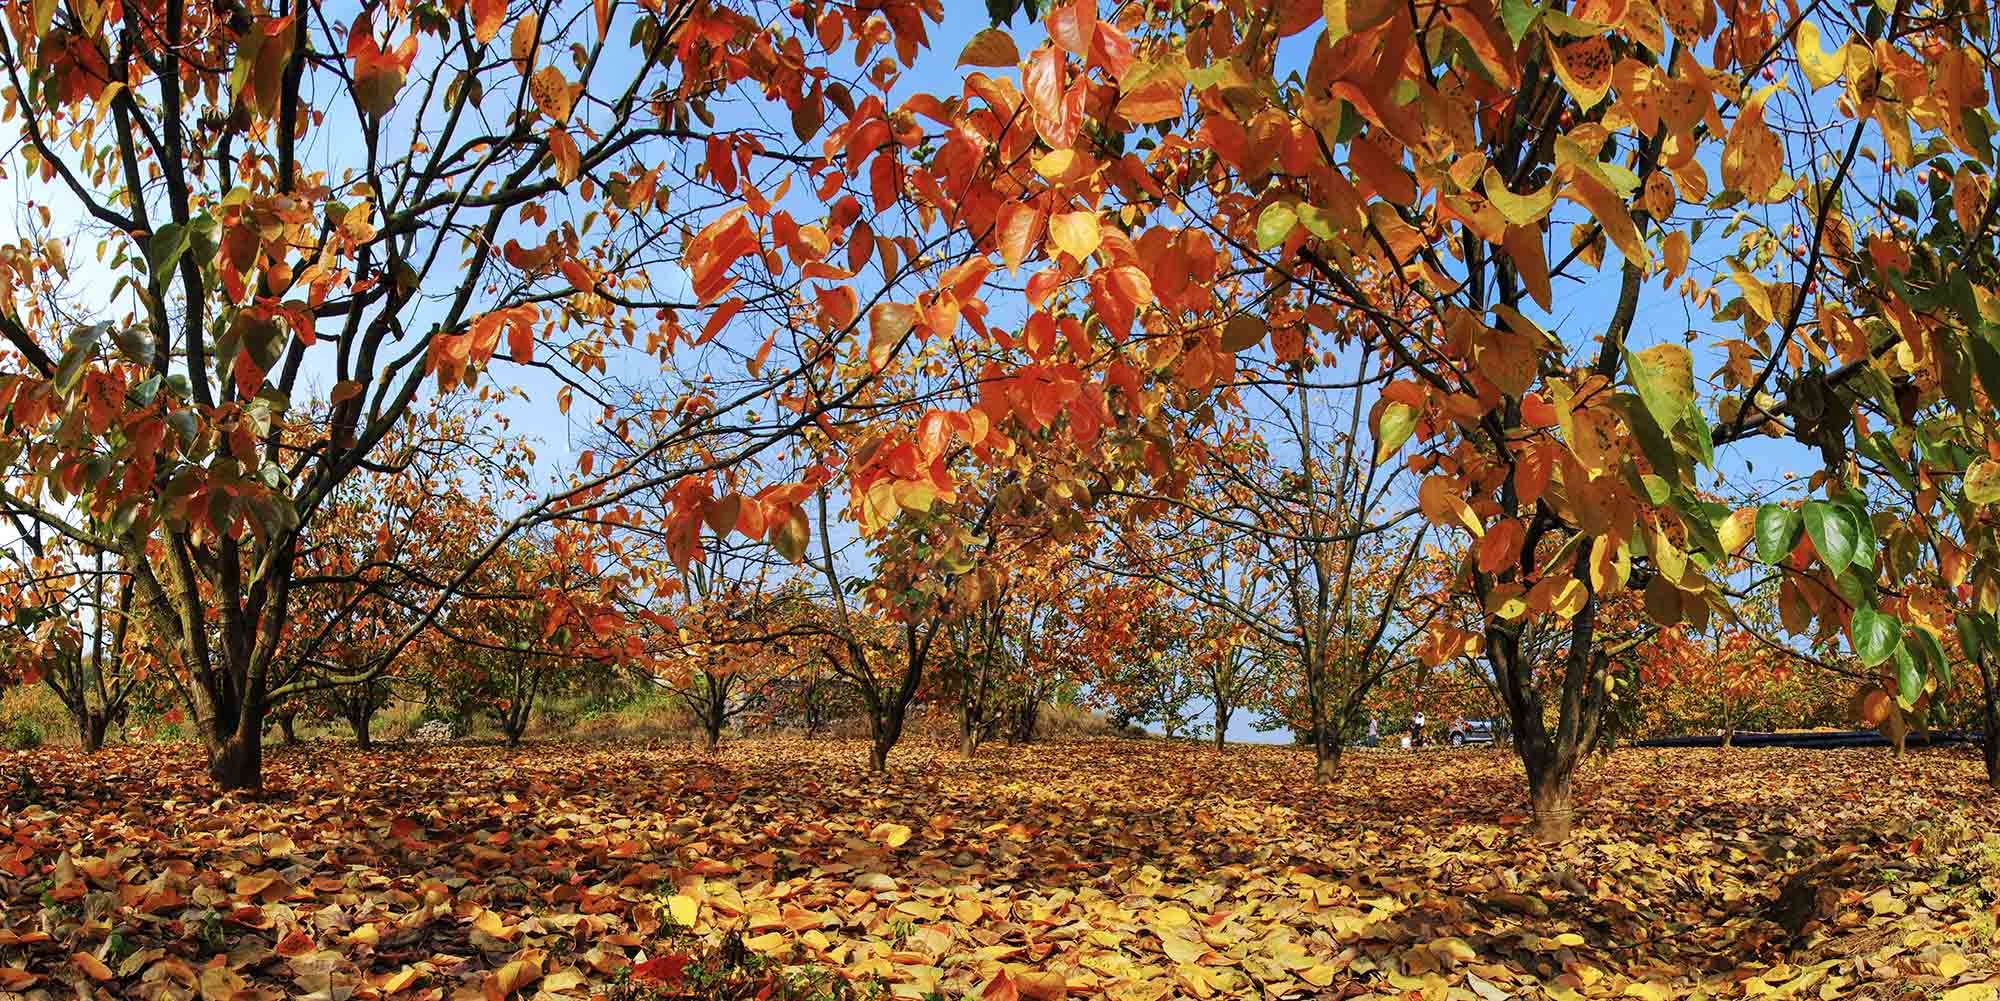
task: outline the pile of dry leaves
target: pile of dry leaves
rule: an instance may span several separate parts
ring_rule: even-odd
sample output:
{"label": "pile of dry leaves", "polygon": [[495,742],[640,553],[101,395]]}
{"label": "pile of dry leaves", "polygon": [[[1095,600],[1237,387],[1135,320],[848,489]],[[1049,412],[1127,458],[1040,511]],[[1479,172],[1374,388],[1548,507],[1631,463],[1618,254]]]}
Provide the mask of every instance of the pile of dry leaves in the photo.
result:
{"label": "pile of dry leaves", "polygon": [[259,799],[214,799],[191,749],[140,747],[82,755],[43,751],[2,760],[0,998],[669,998],[700,987],[685,978],[723,950],[729,962],[795,978],[802,996],[1046,998],[1389,997],[1494,1001],[1504,998],[1994,998],[2000,813],[1973,757],[1941,751],[1892,762],[1883,751],[1622,751],[1582,776],[1578,836],[1553,849],[1527,837],[1518,768],[1504,752],[1357,755],[1338,783],[1312,785],[1309,758],[1295,751],[1110,741],[996,749],[969,763],[924,745],[897,752],[891,777],[867,775],[860,744],[773,740],[738,743],[712,758],[671,746],[414,747],[367,753],[321,746],[280,753]]}

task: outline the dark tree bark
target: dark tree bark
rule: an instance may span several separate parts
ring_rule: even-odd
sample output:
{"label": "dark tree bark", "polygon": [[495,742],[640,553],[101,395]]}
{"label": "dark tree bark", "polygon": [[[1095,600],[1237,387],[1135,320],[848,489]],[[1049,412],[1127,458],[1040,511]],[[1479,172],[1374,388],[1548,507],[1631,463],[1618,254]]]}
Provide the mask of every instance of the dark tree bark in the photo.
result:
{"label": "dark tree bark", "polygon": [[76,721],[80,743],[85,753],[93,753],[101,749],[105,744],[106,734],[111,721],[110,716],[105,712],[86,712],[76,716]]}
{"label": "dark tree bark", "polygon": [[1974,660],[1979,668],[1982,686],[1982,715],[1983,723],[1981,745],[1987,783],[1993,788],[2000,789],[2000,685],[1996,685],[1995,669],[1983,650]]}
{"label": "dark tree bark", "polygon": [[360,704],[350,703],[344,715],[358,748],[365,750],[372,750],[372,738],[371,727],[374,710],[371,700],[361,700]]}

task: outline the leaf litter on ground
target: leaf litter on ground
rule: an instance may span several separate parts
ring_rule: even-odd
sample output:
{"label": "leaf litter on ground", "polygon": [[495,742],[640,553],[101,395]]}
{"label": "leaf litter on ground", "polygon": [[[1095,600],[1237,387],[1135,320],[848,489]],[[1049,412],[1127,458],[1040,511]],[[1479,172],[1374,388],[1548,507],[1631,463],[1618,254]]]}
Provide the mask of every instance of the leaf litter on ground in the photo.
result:
{"label": "leaf litter on ground", "polygon": [[45,750],[10,757],[0,845],[0,998],[313,999],[636,998],[634,976],[685,962],[675,942],[723,942],[762,963],[832,971],[898,998],[1420,998],[1432,1001],[1610,998],[1996,998],[1995,921],[2000,893],[2000,812],[1973,755],[1934,751],[1892,761],[1883,750],[1626,750],[1587,765],[1579,779],[1577,836],[1562,846],[1541,845],[1528,834],[1518,766],[1505,752],[1351,753],[1336,781],[1313,785],[1310,757],[1290,749],[1106,740],[990,749],[971,762],[921,742],[897,751],[889,777],[868,775],[860,743],[772,738],[740,741],[711,757],[678,745],[545,744],[523,747],[296,748],[273,753],[262,794],[216,798],[191,747],[129,746],[91,755]]}

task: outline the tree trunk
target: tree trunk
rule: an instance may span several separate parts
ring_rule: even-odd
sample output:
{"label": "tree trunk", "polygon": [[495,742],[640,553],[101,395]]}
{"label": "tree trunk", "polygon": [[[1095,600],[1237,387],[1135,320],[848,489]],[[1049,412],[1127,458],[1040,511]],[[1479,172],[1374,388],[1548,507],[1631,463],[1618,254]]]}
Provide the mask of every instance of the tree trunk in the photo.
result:
{"label": "tree trunk", "polygon": [[1219,753],[1225,750],[1227,739],[1226,735],[1232,714],[1232,710],[1222,701],[1218,699],[1215,703],[1214,722],[1214,749]]}
{"label": "tree trunk", "polygon": [[1599,737],[1604,709],[1602,685],[1610,664],[1609,656],[1594,645],[1596,599],[1591,597],[1570,625],[1569,645],[1560,676],[1562,684],[1559,718],[1553,731],[1544,723],[1544,706],[1521,655],[1520,634],[1511,626],[1490,621],[1487,627],[1487,659],[1509,713],[1517,753],[1527,778],[1534,834],[1547,843],[1566,841],[1572,828],[1571,779],[1582,752],[1593,746]]}
{"label": "tree trunk", "polygon": [[261,726],[247,726],[221,739],[209,752],[208,768],[211,779],[224,791],[257,790],[261,784]]}
{"label": "tree trunk", "polygon": [[372,703],[365,699],[360,705],[350,705],[345,715],[358,748],[362,750],[372,750],[371,722],[372,718]]}
{"label": "tree trunk", "polygon": [[85,753],[94,753],[104,746],[107,730],[111,721],[108,714],[100,711],[87,710],[75,716],[80,743]]}
{"label": "tree trunk", "polygon": [[1733,745],[1733,740],[1736,733],[1735,727],[1725,727],[1720,747],[1725,750],[1730,749]]}
{"label": "tree trunk", "polygon": [[718,750],[721,738],[722,722],[719,718],[710,717],[703,720],[704,751],[708,754],[714,754]]}
{"label": "tree trunk", "polygon": [[1323,728],[1315,744],[1315,769],[1314,778],[1316,783],[1327,783],[1339,774],[1340,762],[1343,749],[1338,740],[1332,738]]}
{"label": "tree trunk", "polygon": [[1036,738],[1042,705],[1039,699],[1030,698],[1022,707],[1017,733],[1018,740],[1022,743],[1030,743]]}
{"label": "tree trunk", "polygon": [[887,769],[887,757],[893,746],[893,740],[886,741],[879,738],[871,743],[869,755],[869,771],[873,773],[885,773]]}
{"label": "tree trunk", "polygon": [[1569,774],[1550,766],[1538,779],[1536,773],[1530,773],[1530,792],[1533,815],[1533,832],[1540,841],[1552,844],[1562,843],[1569,839],[1572,827],[1572,796]]}
{"label": "tree trunk", "polygon": [[295,732],[295,713],[288,712],[277,716],[276,720],[281,734],[284,746],[294,746],[299,742]]}
{"label": "tree trunk", "polygon": [[1983,712],[1982,749],[1988,785],[2000,790],[2000,699],[1996,689],[1993,667],[1987,658],[1983,655],[1975,659],[1981,672]]}

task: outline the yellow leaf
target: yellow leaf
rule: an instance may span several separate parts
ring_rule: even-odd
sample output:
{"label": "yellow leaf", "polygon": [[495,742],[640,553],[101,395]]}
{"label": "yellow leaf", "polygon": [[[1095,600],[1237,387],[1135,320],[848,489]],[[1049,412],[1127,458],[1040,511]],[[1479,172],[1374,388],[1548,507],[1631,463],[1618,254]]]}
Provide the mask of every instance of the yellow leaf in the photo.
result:
{"label": "yellow leaf", "polygon": [[422,974],[417,968],[406,966],[383,982],[380,989],[385,995],[398,993],[407,990],[414,985]]}
{"label": "yellow leaf", "polygon": [[541,981],[541,991],[553,993],[572,990],[585,984],[587,980],[582,973],[572,967],[550,974]]}
{"label": "yellow leaf", "polygon": [[1755,314],[1767,324],[1775,322],[1776,318],[1769,290],[1762,281],[1738,268],[1733,273],[1733,279],[1740,289],[1745,303]]}
{"label": "yellow leaf", "polygon": [[1967,969],[1969,964],[1964,955],[1956,952],[1947,952],[1939,956],[1937,963],[1937,975],[1943,978],[1954,978]]}
{"label": "yellow leaf", "polygon": [[1178,963],[1197,963],[1208,951],[1205,945],[1188,941],[1177,934],[1164,934],[1160,936],[1163,950],[1167,957]]}
{"label": "yellow leaf", "polygon": [[782,933],[772,932],[742,940],[746,948],[761,954],[768,955],[777,953],[787,948],[788,944]]}
{"label": "yellow leaf", "polygon": [[538,17],[531,13],[520,18],[510,38],[510,55],[523,68],[533,63],[538,45]]}
{"label": "yellow leaf", "polygon": [[1489,167],[1485,172],[1483,192],[1488,200],[1511,225],[1524,225],[1537,222],[1548,214],[1554,204],[1554,192],[1551,186],[1545,186],[1531,194],[1517,194],[1508,189],[1504,180],[1497,171]]}
{"label": "yellow leaf", "polygon": [[1419,487],[1419,505],[1428,520],[1441,527],[1454,523],[1462,524],[1476,537],[1484,535],[1484,526],[1461,495],[1458,481],[1443,475],[1431,475]]}
{"label": "yellow leaf", "polygon": [[1054,179],[1061,177],[1069,171],[1076,161],[1075,151],[1069,149],[1058,149],[1038,158],[1035,163],[1036,171],[1046,178]]}
{"label": "yellow leaf", "polygon": [[1784,151],[1782,143],[1765,123],[1763,106],[1778,88],[1773,85],[1761,90],[1745,103],[1727,135],[1721,166],[1725,186],[1738,192],[1752,202],[1767,203],[1779,200],[1788,192],[1790,185],[1784,174]]}
{"label": "yellow leaf", "polygon": [[1102,238],[1098,217],[1090,211],[1076,211],[1053,216],[1049,221],[1050,237],[1059,251],[1070,254],[1077,262],[1084,262],[1100,246]]}
{"label": "yellow leaf", "polygon": [[1573,172],[1565,194],[1589,211],[1613,243],[1627,259],[1643,269],[1651,264],[1651,253],[1632,220],[1630,208],[1622,198],[1584,171]]}
{"label": "yellow leaf", "polygon": [[682,928],[692,928],[696,923],[699,905],[693,897],[682,894],[675,894],[668,899],[668,912],[674,924]]}
{"label": "yellow leaf", "polygon": [[1993,1001],[1997,990],[1992,984],[1980,983],[1960,986],[1948,991],[1942,996],[1941,1001]]}
{"label": "yellow leaf", "polygon": [[1838,78],[1845,69],[1846,45],[1829,54],[1821,48],[1821,39],[1818,27],[1812,21],[1801,21],[1796,28],[1796,51],[1800,65],[1810,85],[1815,89],[1826,86]]}
{"label": "yellow leaf", "polygon": [[1323,6],[1326,28],[1326,43],[1332,43],[1348,35],[1368,30],[1385,22],[1398,10],[1398,5],[1391,0],[1324,0]]}
{"label": "yellow leaf", "polygon": [[1583,110],[1593,108],[1604,99],[1610,88],[1612,80],[1612,54],[1607,40],[1601,36],[1593,36],[1587,39],[1552,46],[1555,55],[1554,66],[1560,82]]}
{"label": "yellow leaf", "polygon": [[535,73],[529,81],[530,94],[539,111],[557,122],[566,123],[570,116],[573,100],[570,85],[565,76],[555,66],[546,66]]}
{"label": "yellow leaf", "polygon": [[887,822],[883,822],[875,827],[869,836],[870,840],[885,844],[890,847],[899,847],[908,841],[913,833],[911,828],[904,825]]}

